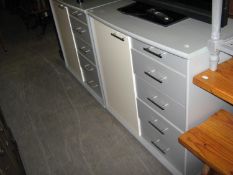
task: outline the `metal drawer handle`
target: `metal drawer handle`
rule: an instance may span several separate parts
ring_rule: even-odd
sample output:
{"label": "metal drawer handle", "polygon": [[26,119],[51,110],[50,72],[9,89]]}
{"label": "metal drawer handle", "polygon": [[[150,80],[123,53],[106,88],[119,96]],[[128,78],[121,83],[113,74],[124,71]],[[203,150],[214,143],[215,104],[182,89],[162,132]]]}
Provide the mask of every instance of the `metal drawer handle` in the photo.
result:
{"label": "metal drawer handle", "polygon": [[143,48],[143,50],[159,58],[162,58],[162,54],[159,54],[154,52],[149,49],[151,48]]}
{"label": "metal drawer handle", "polygon": [[97,88],[99,86],[98,83],[93,80],[91,80],[87,82],[88,85],[93,88]]}
{"label": "metal drawer handle", "polygon": [[167,151],[169,151],[169,148],[165,149],[164,149],[157,145],[159,144],[156,143],[160,142],[159,138],[156,142],[152,141],[151,142],[153,145],[154,146],[158,149],[161,153],[166,154]]}
{"label": "metal drawer handle", "polygon": [[87,31],[81,27],[77,27],[76,29],[75,27],[75,31],[76,31],[80,34],[85,33]]}
{"label": "metal drawer handle", "polygon": [[64,9],[66,7],[62,4],[60,4],[57,6],[61,9]]}
{"label": "metal drawer handle", "polygon": [[89,64],[85,64],[87,65],[84,65],[85,70],[89,71],[90,72],[94,70],[94,68]]}
{"label": "metal drawer handle", "polygon": [[76,11],[71,14],[77,16],[82,16],[83,14],[83,13]]}
{"label": "metal drawer handle", "polygon": [[111,33],[111,37],[112,36],[122,41],[126,40],[125,39],[124,37],[117,36],[117,34],[115,33]]}
{"label": "metal drawer handle", "polygon": [[[163,110],[165,110],[165,107],[168,106],[168,103],[167,103],[163,105],[158,104],[158,103],[151,99],[152,98],[147,97],[148,102],[149,101],[160,109]],[[157,96],[153,97],[156,98],[157,98]]]}
{"label": "metal drawer handle", "polygon": [[168,77],[165,76],[161,78],[158,78],[152,75],[151,72],[153,71],[145,71],[144,74],[145,74],[156,81],[160,83],[163,83],[163,79],[164,80]]}
{"label": "metal drawer handle", "polygon": [[79,49],[82,53],[86,54],[90,52],[91,50],[90,49],[86,49],[86,47],[84,46]]}
{"label": "metal drawer handle", "polygon": [[162,129],[161,129],[155,125],[152,121],[148,121],[149,124],[159,132],[163,135],[165,135],[164,131],[168,130],[168,128]]}

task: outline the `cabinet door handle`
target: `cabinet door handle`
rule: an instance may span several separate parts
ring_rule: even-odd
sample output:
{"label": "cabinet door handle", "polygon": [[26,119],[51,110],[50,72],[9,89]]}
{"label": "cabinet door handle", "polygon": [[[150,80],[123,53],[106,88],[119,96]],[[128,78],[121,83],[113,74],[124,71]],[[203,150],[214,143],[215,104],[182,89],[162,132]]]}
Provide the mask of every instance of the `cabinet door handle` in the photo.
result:
{"label": "cabinet door handle", "polygon": [[166,154],[166,153],[169,149],[170,148],[165,149],[160,147],[160,145],[159,147],[157,143],[161,140],[158,139],[156,142],[152,141],[151,142],[153,145],[154,146],[158,149],[161,153]]}
{"label": "cabinet door handle", "polygon": [[145,74],[149,77],[162,84],[163,83],[163,79],[164,80],[168,77],[165,76],[161,78],[156,77],[150,73],[152,72],[150,71],[145,71],[144,74]]}
{"label": "cabinet door handle", "polygon": [[90,87],[95,88],[99,86],[98,83],[93,80],[88,81],[87,83]]}
{"label": "cabinet door handle", "polygon": [[82,16],[83,14],[83,13],[76,11],[71,14],[77,16]]}
{"label": "cabinet door handle", "polygon": [[156,102],[150,98],[148,96],[147,99],[149,101],[160,109],[163,110],[165,110],[165,107],[168,106],[168,103],[164,105],[161,105]]}
{"label": "cabinet door handle", "polygon": [[89,64],[85,64],[87,65],[84,65],[85,70],[89,71],[90,72],[94,70],[94,68]]}
{"label": "cabinet door handle", "polygon": [[143,48],[143,50],[159,58],[162,58],[162,54],[159,54],[154,52],[149,49],[151,48]]}
{"label": "cabinet door handle", "polygon": [[60,4],[57,6],[61,9],[64,9],[66,7],[62,4]]}
{"label": "cabinet door handle", "polygon": [[111,37],[112,36],[122,41],[126,40],[125,39],[124,37],[117,36],[117,34],[115,33],[111,33]]}
{"label": "cabinet door handle", "polygon": [[154,124],[153,122],[149,121],[147,122],[160,133],[163,135],[165,135],[164,131],[165,131],[169,128],[161,129]]}

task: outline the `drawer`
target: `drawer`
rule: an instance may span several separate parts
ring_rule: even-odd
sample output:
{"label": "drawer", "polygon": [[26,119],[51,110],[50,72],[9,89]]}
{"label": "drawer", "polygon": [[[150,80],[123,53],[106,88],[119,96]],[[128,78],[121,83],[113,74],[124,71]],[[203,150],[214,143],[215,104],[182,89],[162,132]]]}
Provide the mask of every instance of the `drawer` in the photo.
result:
{"label": "drawer", "polygon": [[83,11],[71,8],[67,8],[69,9],[69,13],[71,17],[72,16],[83,22],[87,24],[87,20],[86,15]]}
{"label": "drawer", "polygon": [[73,17],[71,15],[70,19],[73,31],[76,38],[77,39],[81,38],[82,39],[86,42],[86,43],[91,44],[91,41],[88,27],[87,25],[77,20]]}
{"label": "drawer", "polygon": [[95,59],[92,47],[90,46],[81,39],[79,38],[77,38],[76,41],[78,49],[79,50],[77,51],[83,55],[93,63],[95,64]]}
{"label": "drawer", "polygon": [[184,105],[185,105],[186,101],[186,77],[176,72],[175,72],[167,67],[155,61],[149,57],[139,53],[138,51],[132,50],[132,54],[133,60],[134,70],[135,74],[142,78],[146,81],[154,86],[158,89],[163,93],[166,94],[175,100]]}
{"label": "drawer", "polygon": [[143,101],[153,109],[159,113],[176,126],[180,129],[184,131],[186,122],[185,108],[178,103],[177,103],[173,100],[159,91],[155,88],[149,84],[147,82],[136,76],[137,92],[137,97]]}
{"label": "drawer", "polygon": [[167,52],[160,49],[144,43],[134,39],[132,41],[132,47],[137,50],[146,55],[151,57],[151,59],[155,60],[168,66],[176,70],[185,75],[186,75],[187,69],[187,60],[185,60],[185,59],[172,54]]}
{"label": "drawer", "polygon": [[83,70],[85,81],[85,82],[98,96],[102,98],[101,88],[100,85],[97,71],[95,66],[88,61],[82,56],[80,56],[80,63]]}
{"label": "drawer", "polygon": [[178,143],[178,138],[181,134],[180,132],[155,113],[139,100],[137,100],[139,110],[139,114],[141,125],[142,137],[146,139],[150,144],[163,155],[178,169],[182,172],[183,171],[184,163],[184,156],[185,152],[183,147]]}

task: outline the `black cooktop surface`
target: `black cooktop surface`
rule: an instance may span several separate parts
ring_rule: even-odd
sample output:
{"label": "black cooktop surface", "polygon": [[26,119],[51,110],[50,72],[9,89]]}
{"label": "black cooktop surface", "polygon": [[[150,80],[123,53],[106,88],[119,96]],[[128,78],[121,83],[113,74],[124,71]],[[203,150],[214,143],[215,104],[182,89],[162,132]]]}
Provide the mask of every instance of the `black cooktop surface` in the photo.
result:
{"label": "black cooktop surface", "polygon": [[152,6],[145,4],[137,2],[136,2],[134,3],[133,3],[124,7],[119,8],[118,10],[123,13],[129,15],[130,15],[144,19],[161,25],[166,27],[187,18],[186,16],[178,13],[174,12],[158,7]]}

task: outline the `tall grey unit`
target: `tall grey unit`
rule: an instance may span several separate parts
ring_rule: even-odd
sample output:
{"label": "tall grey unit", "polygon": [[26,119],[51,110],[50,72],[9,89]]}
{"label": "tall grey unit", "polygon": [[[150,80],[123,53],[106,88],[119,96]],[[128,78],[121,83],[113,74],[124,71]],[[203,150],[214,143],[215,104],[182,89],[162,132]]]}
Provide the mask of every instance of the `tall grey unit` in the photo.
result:
{"label": "tall grey unit", "polygon": [[98,70],[96,65],[95,56],[92,45],[89,28],[88,25],[88,21],[85,13],[83,10],[69,7],[69,10],[70,18],[72,29],[74,34],[77,47],[78,54],[80,59],[80,63],[83,71],[85,85],[90,89],[91,93],[95,93],[93,95],[101,102],[103,101],[102,96],[101,86],[99,78]]}
{"label": "tall grey unit", "polygon": [[81,82],[82,82],[82,75],[80,67],[79,60],[76,49],[74,38],[70,24],[68,12],[68,9],[64,4],[54,0],[50,0],[50,4],[52,9],[53,15],[55,22],[56,28],[58,33],[59,39],[65,59],[66,66],[71,73]]}

